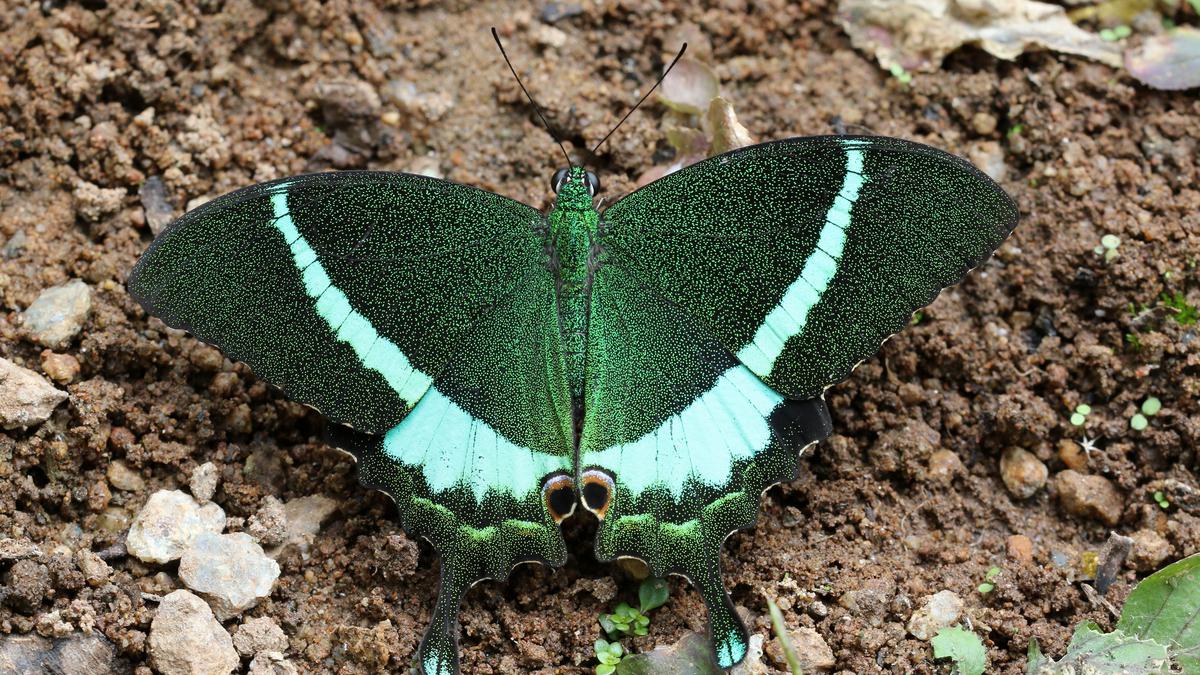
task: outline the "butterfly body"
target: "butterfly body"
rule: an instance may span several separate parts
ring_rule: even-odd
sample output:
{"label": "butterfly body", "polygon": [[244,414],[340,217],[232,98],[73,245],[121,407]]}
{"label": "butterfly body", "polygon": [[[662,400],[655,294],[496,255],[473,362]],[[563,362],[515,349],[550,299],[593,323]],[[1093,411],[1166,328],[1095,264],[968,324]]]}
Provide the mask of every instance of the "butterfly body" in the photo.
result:
{"label": "butterfly body", "polygon": [[707,606],[714,659],[727,669],[745,657],[749,638],[723,586],[719,550],[729,533],[754,525],[763,489],[796,476],[799,452],[832,432],[822,394],[909,322],[912,313],[985,260],[1017,224],[1017,209],[1002,189],[964,160],[923,145],[878,136],[790,138],[724,153],[666,176],[596,211],[596,177],[578,168],[562,170],[552,182],[558,199],[549,213],[469,186],[404,173],[348,172],[294,177],[246,188],[191,211],[159,235],[131,272],[128,289],[149,312],[212,343],[330,419],[330,442],[355,454],[362,482],[392,495],[404,529],[433,543],[441,557],[441,586],[418,661],[427,674],[457,672],[457,610],[468,587],[482,579],[505,579],[519,561],[563,565],[568,555],[557,525],[581,504],[600,519],[594,553],[602,562],[627,555],[644,559],[654,575],[683,574],[697,587]]}

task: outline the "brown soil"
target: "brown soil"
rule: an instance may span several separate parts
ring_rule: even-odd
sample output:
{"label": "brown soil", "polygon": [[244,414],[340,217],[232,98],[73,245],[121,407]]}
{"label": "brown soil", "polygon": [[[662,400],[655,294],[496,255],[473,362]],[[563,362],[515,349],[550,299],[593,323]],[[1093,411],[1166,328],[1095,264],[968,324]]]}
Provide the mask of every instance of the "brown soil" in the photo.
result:
{"label": "brown soil", "polygon": [[[141,564],[119,548],[129,520],[153,490],[181,486],[198,463],[216,462],[223,481],[215,499],[239,525],[270,494],[284,500],[321,492],[342,504],[307,557],[288,553],[275,594],[251,613],[273,617],[290,637],[289,657],[306,672],[364,672],[407,665],[433,605],[437,561],[427,545],[406,540],[388,499],[358,486],[346,457],[320,444],[321,418],[274,393],[247,370],[144,314],[123,289],[124,276],[152,237],[137,191],[147,178],[160,176],[176,206],[266,179],[329,166],[405,170],[438,167],[445,176],[543,206],[560,156],[526,106],[485,31],[497,24],[529,87],[573,145],[602,137],[685,36],[697,30],[711,41],[711,59],[743,123],[758,140],[831,132],[833,117],[970,156],[1001,158],[1024,221],[999,253],[829,394],[837,434],[808,455],[799,480],[767,492],[759,525],[728,540],[726,578],[736,602],[760,616],[751,628],[768,636],[764,599],[778,599],[790,624],[814,626],[848,671],[948,671],[904,626],[925,595],[947,588],[962,595],[996,672],[1020,672],[1031,636],[1057,655],[1080,620],[1111,626],[1113,615],[1082,592],[1085,553],[1098,551],[1111,528],[1064,512],[1052,484],[1025,501],[1012,497],[999,477],[999,457],[1008,447],[1023,447],[1060,472],[1059,442],[1084,436],[1067,418],[1077,403],[1093,406],[1086,433],[1100,439],[1084,470],[1116,483],[1124,504],[1116,532],[1156,531],[1171,545],[1168,561],[1199,550],[1200,339],[1157,300],[1169,290],[1200,306],[1200,194],[1197,165],[1200,105],[1195,94],[1148,91],[1120,72],[1074,58],[1036,53],[1009,64],[968,48],[905,87],[852,48],[835,21],[834,2],[723,3],[714,10],[608,1],[547,27],[537,5],[366,1],[9,2],[0,2],[0,236],[26,235],[25,248],[0,261],[0,355],[40,371],[43,357],[19,327],[19,313],[45,288],[78,277],[94,287],[94,311],[79,338],[66,350],[83,365],[68,402],[38,428],[0,433],[0,536],[33,540],[44,553],[31,564],[0,563],[10,600],[0,612],[0,633],[29,634],[53,609],[72,626],[94,625],[130,663],[146,672],[147,634],[156,605],[142,595],[169,590],[175,571]],[[598,614],[635,593],[636,581],[591,557],[592,521],[566,527],[571,559],[561,570],[522,565],[508,584],[483,583],[470,592],[461,616],[465,672],[590,672]],[[613,196],[626,191],[641,172],[667,156],[656,106],[632,116],[592,164]],[[703,626],[698,595],[673,581],[671,598],[633,648],[645,650]],[[116,571],[110,583],[90,587],[68,553],[81,547],[102,552]],[[122,458],[147,484],[134,494],[109,488],[104,472]],[[1146,432],[1130,431],[1128,419],[1150,394],[1165,404]],[[1032,564],[1006,557],[1006,539],[1016,533],[1033,540]],[[1106,232],[1121,236],[1120,257],[1108,264],[1093,250]],[[1118,606],[1138,576],[1127,566],[1106,598]],[[992,565],[1004,569],[990,595],[974,590]],[[929,468],[935,450],[952,451],[949,473]],[[108,203],[83,182],[120,191]],[[1163,511],[1150,496],[1163,489],[1173,506]]]}

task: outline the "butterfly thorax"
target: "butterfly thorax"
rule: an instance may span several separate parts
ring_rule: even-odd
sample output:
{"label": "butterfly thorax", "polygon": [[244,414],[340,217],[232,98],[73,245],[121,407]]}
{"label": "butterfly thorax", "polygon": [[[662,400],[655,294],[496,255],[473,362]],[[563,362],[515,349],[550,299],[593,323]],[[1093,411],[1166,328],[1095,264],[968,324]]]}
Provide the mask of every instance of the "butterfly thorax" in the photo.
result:
{"label": "butterfly thorax", "polygon": [[568,380],[573,398],[577,401],[582,397],[588,322],[588,303],[595,262],[595,235],[600,216],[593,205],[592,195],[584,180],[585,172],[575,167],[559,187],[557,199],[548,216],[550,263],[555,280],[560,329]]}

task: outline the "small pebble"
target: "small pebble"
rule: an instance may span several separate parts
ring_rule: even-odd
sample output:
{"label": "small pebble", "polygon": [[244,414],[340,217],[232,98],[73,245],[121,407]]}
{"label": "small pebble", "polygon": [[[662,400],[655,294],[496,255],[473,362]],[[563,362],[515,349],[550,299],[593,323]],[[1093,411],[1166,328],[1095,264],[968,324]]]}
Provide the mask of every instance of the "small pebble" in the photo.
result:
{"label": "small pebble", "polygon": [[299,669],[280,652],[268,651],[257,654],[249,665],[249,675],[299,675]]}
{"label": "small pebble", "polygon": [[54,381],[60,384],[68,384],[76,380],[79,376],[81,367],[77,359],[69,354],[59,354],[47,349],[40,354],[41,369]]}
{"label": "small pebble", "polygon": [[200,533],[180,559],[179,576],[188,587],[202,594],[209,602],[218,618],[227,620],[256,605],[261,599],[269,596],[280,573],[279,565],[264,554],[262,547],[246,533],[223,534]]}
{"label": "small pebble", "polygon": [[67,283],[43,290],[30,306],[21,315],[22,325],[33,340],[45,347],[56,350],[65,348],[81,330],[91,310],[92,301],[90,286],[78,279],[73,279]]}
{"label": "small pebble", "polygon": [[51,588],[49,570],[45,565],[30,559],[16,561],[4,576],[4,582],[7,592],[4,596],[4,602],[19,612],[32,615],[39,607]]}
{"label": "small pebble", "polygon": [[189,489],[196,500],[203,504],[211,501],[219,482],[219,471],[213,462],[205,462],[192,470],[189,480]]}
{"label": "small pebble", "polygon": [[42,550],[34,543],[26,539],[0,538],[0,560],[7,561],[13,561],[42,556]]}
{"label": "small pebble", "polygon": [[22,254],[26,247],[28,242],[27,236],[24,230],[17,230],[8,240],[0,250],[5,259],[13,259],[18,257]]}
{"label": "small pebble", "polygon": [[[826,670],[832,668],[836,662],[831,648],[820,634],[812,628],[806,627],[802,627],[789,631],[789,637],[796,657],[803,672],[810,672],[816,670]],[[786,668],[789,664],[785,655],[777,639],[772,638],[767,644],[766,652],[770,659],[778,666]]]}
{"label": "small pebble", "polygon": [[137,473],[130,469],[126,463],[122,460],[113,460],[109,465],[106,474],[108,481],[113,488],[128,492],[141,492],[145,487],[145,483],[142,477]]}
{"label": "small pebble", "polygon": [[222,509],[215,504],[200,505],[189,495],[177,490],[168,491],[162,490],[153,494],[135,518],[126,540],[126,545],[130,554],[145,562],[166,563],[181,557],[196,537],[203,533],[219,533],[224,527],[225,515]]}
{"label": "small pebble", "polygon": [[285,652],[288,646],[288,640],[282,629],[270,617],[260,617],[246,620],[238,627],[233,636],[233,643],[238,652],[244,657],[249,658],[262,652]]}
{"label": "small pebble", "polygon": [[186,590],[175,590],[163,598],[151,624],[149,639],[150,662],[157,672],[167,675],[224,675],[238,668],[240,661],[231,637],[214,617],[210,608],[203,600]]}
{"label": "small pebble", "polygon": [[1079,444],[1069,439],[1062,439],[1058,445],[1058,457],[1067,468],[1080,472],[1084,471],[1087,467],[1088,463],[1088,457]]}
{"label": "small pebble", "polygon": [[321,495],[312,495],[291,500],[284,505],[287,527],[286,539],[281,545],[273,548],[270,554],[274,557],[289,546],[296,546],[301,552],[305,553],[326,519],[338,509],[338,502]]}
{"label": "small pebble", "polygon": [[1127,560],[1134,569],[1140,572],[1149,572],[1156,571],[1171,554],[1172,548],[1170,543],[1155,531],[1146,529],[1135,531],[1131,536],[1133,543],[1131,551]]}
{"label": "small pebble", "polygon": [[6,429],[25,428],[43,423],[49,418],[55,408],[68,398],[68,394],[56,388],[42,376],[35,372],[17,365],[7,359],[0,358],[0,425]]}
{"label": "small pebble", "polygon": [[976,133],[984,136],[993,134],[997,127],[997,121],[996,117],[986,112],[976,112],[972,118],[972,126]]}
{"label": "small pebble", "polygon": [[224,362],[224,357],[218,349],[206,344],[198,343],[191,351],[189,355],[190,362],[199,370],[205,372],[216,372],[222,369]]}
{"label": "small pebble", "polygon": [[[138,193],[145,215],[145,220],[153,235],[159,234],[175,217],[175,208],[171,201],[164,182],[160,176],[149,176],[139,189]],[[152,107],[146,110],[153,111]]]}
{"label": "small pebble", "polygon": [[111,567],[95,553],[86,549],[79,549],[75,555],[76,565],[82,573],[89,586],[96,588],[106,583],[113,573]]}
{"label": "small pebble", "polygon": [[540,20],[546,23],[552,24],[560,20],[576,16],[583,13],[583,9],[581,5],[576,3],[557,2],[554,1],[544,4],[539,14]]}
{"label": "small pebble", "polygon": [[1048,470],[1044,463],[1031,453],[1023,449],[1015,447],[1011,447],[1003,453],[1000,462],[1001,476],[1010,493],[1022,500],[1031,496],[1044,486],[1048,477]]}
{"label": "small pebble", "polygon": [[1065,510],[1072,515],[1093,519],[1112,527],[1118,524],[1125,506],[1120,492],[1108,479],[1098,475],[1084,475],[1069,469],[1057,474],[1054,481],[1059,500]]}
{"label": "small pebble", "polygon": [[927,477],[931,482],[945,484],[951,482],[955,476],[965,473],[965,468],[957,454],[951,450],[941,449],[933,452],[929,457]]}
{"label": "small pebble", "polygon": [[77,211],[86,219],[93,222],[97,222],[119,210],[127,193],[124,188],[102,188],[92,183],[77,179],[73,193]]}
{"label": "small pebble", "polygon": [[568,38],[567,34],[561,30],[552,26],[543,24],[537,24],[531,28],[532,38],[535,43],[555,49],[559,49],[566,45]]}
{"label": "small pebble", "polygon": [[1025,564],[1032,563],[1033,559],[1033,544],[1030,538],[1024,535],[1016,534],[1008,537],[1006,541],[1006,550],[1008,558],[1016,562]]}
{"label": "small pebble", "polygon": [[948,590],[944,590],[926,597],[924,604],[912,614],[907,626],[909,633],[921,640],[928,640],[935,636],[939,630],[953,624],[959,620],[964,608],[964,602],[957,594]]}
{"label": "small pebble", "polygon": [[267,496],[259,510],[249,520],[247,526],[247,532],[257,541],[264,546],[275,546],[285,541],[288,532],[286,511],[283,504],[273,496]]}

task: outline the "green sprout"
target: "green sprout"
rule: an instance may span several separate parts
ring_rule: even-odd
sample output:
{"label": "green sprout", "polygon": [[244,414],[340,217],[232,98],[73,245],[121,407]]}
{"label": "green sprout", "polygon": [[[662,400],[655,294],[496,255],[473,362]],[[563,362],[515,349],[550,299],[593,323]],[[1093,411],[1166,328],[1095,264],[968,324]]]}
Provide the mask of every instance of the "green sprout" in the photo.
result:
{"label": "green sprout", "polygon": [[636,635],[641,636],[647,635],[650,621],[648,613],[666,603],[669,595],[669,588],[663,579],[648,578],[639,586],[639,607],[635,608],[624,602],[620,603],[612,614],[600,614],[599,622],[610,639],[617,639],[622,636]]}
{"label": "green sprout", "polygon": [[1142,350],[1143,346],[1140,339],[1140,335],[1135,332],[1125,333],[1125,341],[1129,346],[1131,350],[1137,352]]}
{"label": "green sprout", "polygon": [[773,631],[786,659],[791,674],[796,675],[801,675],[802,671],[799,658],[792,645],[781,611],[773,600],[768,597],[767,602]]}
{"label": "green sprout", "polygon": [[915,326],[919,324],[924,319],[924,315],[923,311],[919,310],[914,312],[910,321],[910,325]]}
{"label": "green sprout", "polygon": [[995,590],[996,586],[994,582],[1001,572],[1002,570],[998,567],[992,566],[987,572],[985,576],[985,581],[977,587],[977,591],[981,594],[985,595],[990,593]]}
{"label": "green sprout", "polygon": [[1135,413],[1130,420],[1130,427],[1137,431],[1141,431],[1147,428],[1149,423],[1148,417],[1153,417],[1161,410],[1162,406],[1161,401],[1155,397],[1149,397],[1143,403],[1141,407],[1141,412]]}
{"label": "green sprout", "polygon": [[912,75],[901,65],[897,63],[890,66],[889,70],[890,74],[898,80],[901,84],[906,85],[910,83],[912,79]]}
{"label": "green sprout", "polygon": [[1132,29],[1126,25],[1119,25],[1112,28],[1108,28],[1102,29],[1099,33],[1100,38],[1107,42],[1115,42],[1129,37],[1132,33]]}
{"label": "green sprout", "polygon": [[601,639],[597,639],[594,644],[594,649],[597,659],[601,662],[594,671],[596,675],[612,675],[616,670],[617,665],[621,662],[624,652],[620,643],[615,641],[611,642]]}
{"label": "green sprout", "polygon": [[1006,133],[1006,138],[1011,139],[1021,134],[1025,129],[1025,125],[1019,123],[1012,126]]}
{"label": "green sprout", "polygon": [[1163,305],[1173,310],[1172,318],[1181,326],[1191,326],[1196,324],[1200,319],[1200,310],[1195,306],[1190,305],[1182,293],[1178,291],[1172,294],[1164,293],[1159,297]]}
{"label": "green sprout", "polygon": [[1112,234],[1106,234],[1101,239],[1099,245],[1094,248],[1095,253],[1104,257],[1105,263],[1110,263],[1120,255],[1118,250],[1121,244],[1121,238]]}
{"label": "green sprout", "polygon": [[1170,505],[1169,501],[1161,489],[1153,493],[1153,498],[1158,505],[1164,510],[1169,509]]}
{"label": "green sprout", "polygon": [[1070,418],[1070,423],[1074,426],[1082,426],[1087,422],[1087,417],[1092,411],[1090,406],[1086,404],[1080,404],[1075,409]]}

